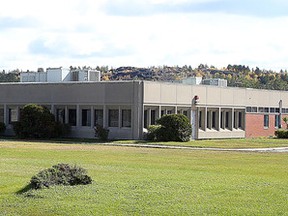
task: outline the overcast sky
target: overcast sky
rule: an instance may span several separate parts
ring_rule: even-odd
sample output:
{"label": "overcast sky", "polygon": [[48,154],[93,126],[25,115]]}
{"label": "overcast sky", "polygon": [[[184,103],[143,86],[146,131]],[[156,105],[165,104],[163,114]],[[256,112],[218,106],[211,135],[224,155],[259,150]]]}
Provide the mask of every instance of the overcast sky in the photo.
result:
{"label": "overcast sky", "polygon": [[40,67],[54,67],[85,66],[109,65],[113,67],[128,66],[144,67],[166,65],[190,65],[196,68],[200,63],[222,67],[232,64],[239,64],[279,71],[281,69],[288,69],[288,0],[282,0],[48,0],[10,0],[1,2],[0,23],[0,70],[10,70],[18,68],[24,70],[36,70]]}

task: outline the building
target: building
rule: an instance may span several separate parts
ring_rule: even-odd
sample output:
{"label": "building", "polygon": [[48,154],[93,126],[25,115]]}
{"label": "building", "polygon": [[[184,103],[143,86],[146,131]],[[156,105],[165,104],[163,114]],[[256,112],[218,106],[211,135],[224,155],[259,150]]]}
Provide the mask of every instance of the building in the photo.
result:
{"label": "building", "polygon": [[29,103],[34,103],[48,107],[55,116],[56,120],[65,123],[69,123],[72,127],[72,137],[85,137],[90,138],[94,137],[94,125],[99,124],[110,129],[109,139],[143,139],[143,129],[155,123],[156,119],[165,114],[182,113],[190,118],[193,131],[193,138],[198,139],[229,138],[238,138],[268,136],[273,136],[275,130],[285,124],[281,119],[288,114],[288,92],[282,91],[263,90],[202,85],[188,85],[177,83],[171,83],[140,81],[94,82],[55,82],[37,83],[33,82],[21,83],[0,83],[0,120],[7,125],[6,135],[13,135],[12,123],[19,119],[21,107]]}
{"label": "building", "polygon": [[72,69],[74,70],[66,69],[61,67],[59,68],[47,68],[46,72],[42,71],[36,72],[24,72],[20,73],[20,82],[60,82],[79,81],[100,81],[101,79],[101,75],[100,71],[88,69]]}

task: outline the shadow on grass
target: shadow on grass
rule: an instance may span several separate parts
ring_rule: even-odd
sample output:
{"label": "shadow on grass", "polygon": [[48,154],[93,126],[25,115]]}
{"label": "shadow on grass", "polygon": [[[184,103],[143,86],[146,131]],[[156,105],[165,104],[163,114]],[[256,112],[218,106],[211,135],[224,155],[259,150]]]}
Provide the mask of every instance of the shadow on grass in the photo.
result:
{"label": "shadow on grass", "polygon": [[30,184],[27,185],[15,193],[19,195],[24,194],[29,191],[33,189],[32,188]]}

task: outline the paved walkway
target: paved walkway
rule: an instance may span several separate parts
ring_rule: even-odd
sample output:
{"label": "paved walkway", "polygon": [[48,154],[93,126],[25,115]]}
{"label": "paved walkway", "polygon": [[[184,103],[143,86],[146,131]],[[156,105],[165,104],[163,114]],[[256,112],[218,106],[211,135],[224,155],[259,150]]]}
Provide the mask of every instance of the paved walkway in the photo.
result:
{"label": "paved walkway", "polygon": [[177,146],[170,146],[160,145],[154,144],[156,145],[150,144],[127,144],[107,143],[104,145],[123,146],[131,147],[150,148],[154,148],[173,149],[178,149],[197,150],[202,150],[221,151],[232,151],[251,152],[272,152],[281,153],[288,152],[288,147],[283,147],[265,148],[247,148],[235,149],[217,148],[208,148],[202,147],[204,148],[195,147]]}

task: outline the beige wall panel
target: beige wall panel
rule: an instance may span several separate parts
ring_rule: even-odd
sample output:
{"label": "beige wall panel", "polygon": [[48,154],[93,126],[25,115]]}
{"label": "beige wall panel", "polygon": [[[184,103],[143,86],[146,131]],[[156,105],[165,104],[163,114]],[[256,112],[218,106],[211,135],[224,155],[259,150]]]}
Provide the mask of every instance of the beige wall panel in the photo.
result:
{"label": "beige wall panel", "polygon": [[232,90],[234,89],[226,88],[221,88],[220,91],[221,92],[220,95],[220,104],[224,106],[227,105],[225,106],[233,105],[234,101],[234,93],[236,93]]}
{"label": "beige wall panel", "polygon": [[220,96],[221,90],[220,88],[212,87],[207,87],[206,102],[207,105],[219,105],[220,103]]}
{"label": "beige wall panel", "polygon": [[171,84],[161,84],[161,102],[164,103],[172,103],[176,104],[177,98],[176,100],[177,96],[177,85]]}
{"label": "beige wall panel", "polygon": [[233,89],[232,87],[234,93],[233,100],[234,100],[233,105],[238,106],[245,106],[246,104],[245,105],[246,101],[246,89],[237,88]]}
{"label": "beige wall panel", "polygon": [[161,84],[156,82],[155,83],[151,82],[144,82],[144,102],[147,103],[159,103],[161,98],[160,92],[161,86]]}
{"label": "beige wall panel", "polygon": [[192,93],[191,88],[192,90],[192,86],[188,85],[177,85],[177,104],[189,104],[191,103],[194,96]]}
{"label": "beige wall panel", "polygon": [[198,86],[194,85],[196,86],[192,86],[192,90],[191,93],[193,98],[196,94],[199,98],[199,104],[201,104],[206,105],[207,101],[206,94],[207,96],[207,90],[206,86],[196,85]]}

